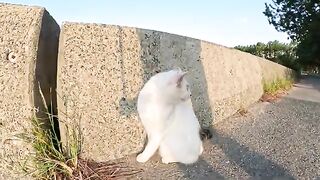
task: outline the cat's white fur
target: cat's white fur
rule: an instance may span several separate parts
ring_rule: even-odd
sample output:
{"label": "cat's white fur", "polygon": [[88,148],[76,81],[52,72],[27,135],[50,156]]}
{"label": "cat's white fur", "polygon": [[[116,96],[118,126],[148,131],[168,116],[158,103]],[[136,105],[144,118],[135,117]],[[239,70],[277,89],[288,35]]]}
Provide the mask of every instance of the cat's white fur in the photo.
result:
{"label": "cat's white fur", "polygon": [[184,77],[186,74],[179,69],[156,74],[146,83],[140,92],[138,97],[137,108],[141,121],[148,136],[148,142],[143,152],[137,156],[137,162],[146,162],[158,149],[163,163],[178,162],[189,164],[196,162],[203,151],[202,143],[199,132],[200,130],[200,126],[197,118],[194,113],[190,97],[191,95],[188,83]]}

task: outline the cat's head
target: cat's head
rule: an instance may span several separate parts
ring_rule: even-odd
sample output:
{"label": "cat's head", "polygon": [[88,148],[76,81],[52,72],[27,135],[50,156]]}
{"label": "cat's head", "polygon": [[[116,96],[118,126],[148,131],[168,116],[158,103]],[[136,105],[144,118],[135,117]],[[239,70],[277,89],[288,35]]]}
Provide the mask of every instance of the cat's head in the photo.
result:
{"label": "cat's head", "polygon": [[166,88],[165,86],[164,93],[165,93],[167,98],[169,98],[168,100],[174,103],[177,103],[188,100],[190,99],[191,93],[190,86],[185,77],[185,76],[187,73],[182,71],[181,69],[175,69],[168,72],[169,74],[168,79],[166,83]]}

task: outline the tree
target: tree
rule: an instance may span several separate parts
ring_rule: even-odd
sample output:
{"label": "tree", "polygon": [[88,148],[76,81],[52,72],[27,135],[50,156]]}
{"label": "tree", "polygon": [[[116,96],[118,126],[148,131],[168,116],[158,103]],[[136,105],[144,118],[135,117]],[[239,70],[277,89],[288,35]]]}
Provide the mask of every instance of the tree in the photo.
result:
{"label": "tree", "polygon": [[298,42],[297,49],[297,55],[301,64],[308,65],[313,65],[320,66],[320,4],[320,0],[273,0],[272,4],[265,3],[265,9],[264,13],[267,17],[270,24],[271,24],[279,31],[286,32],[293,41]]}
{"label": "tree", "polygon": [[258,56],[262,57],[275,62],[283,65],[293,69],[298,70],[300,69],[299,63],[297,62],[296,51],[296,44],[292,42],[292,43],[289,44],[281,43],[278,41],[271,41],[266,44],[259,42],[258,43],[254,45],[242,46],[235,46],[235,50],[236,49]]}

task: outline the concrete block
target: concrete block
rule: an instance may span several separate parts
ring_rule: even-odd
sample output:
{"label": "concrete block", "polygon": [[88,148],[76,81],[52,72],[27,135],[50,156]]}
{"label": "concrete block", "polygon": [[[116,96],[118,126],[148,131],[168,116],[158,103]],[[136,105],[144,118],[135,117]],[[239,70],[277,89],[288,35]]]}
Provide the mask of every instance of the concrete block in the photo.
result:
{"label": "concrete block", "polygon": [[241,108],[245,108],[258,100],[261,96],[263,92],[261,81],[261,68],[257,59],[257,57],[237,50],[220,46],[205,42],[202,42],[202,50],[203,66],[205,70],[205,74],[207,85],[207,92],[213,114],[213,118],[207,118],[205,122],[208,125],[218,122],[232,115]]}
{"label": "concrete block", "polygon": [[294,78],[295,76],[295,72],[291,69],[276,63],[262,58],[259,58],[259,62],[262,70],[262,78],[264,82],[269,83],[274,81],[278,79],[289,78]]}
{"label": "concrete block", "polygon": [[[61,30],[58,60],[58,99],[59,119],[65,123],[80,123],[84,140],[82,151],[82,157],[102,161],[119,158],[125,155],[142,150],[144,137],[143,129],[139,122],[135,108],[136,101],[135,98],[143,82],[143,67],[140,58],[140,42],[137,34],[134,28],[121,28],[116,26],[112,26],[89,24],[83,24],[65,23]],[[65,124],[60,125],[62,141],[66,143],[66,131]]]}
{"label": "concrete block", "polygon": [[32,7],[0,3],[0,62],[0,93],[1,91],[0,101],[0,179],[30,179],[30,177],[20,177],[18,164],[23,162],[29,157],[33,149],[15,136],[26,131],[23,130],[30,130],[31,124],[30,118],[35,115],[35,109],[39,110],[37,114],[40,117],[44,117],[43,111],[44,106],[40,98],[39,89],[39,83],[47,101],[50,101],[49,89],[55,89],[56,83],[56,64],[59,27],[45,9],[40,7]]}

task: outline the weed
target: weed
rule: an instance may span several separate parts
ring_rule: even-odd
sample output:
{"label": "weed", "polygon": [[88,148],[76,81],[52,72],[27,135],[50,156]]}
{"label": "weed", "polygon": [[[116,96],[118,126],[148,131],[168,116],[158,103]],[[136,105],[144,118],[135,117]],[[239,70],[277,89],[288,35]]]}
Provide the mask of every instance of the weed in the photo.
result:
{"label": "weed", "polygon": [[293,84],[293,80],[291,79],[279,79],[279,78],[274,81],[266,83],[268,82],[264,81],[263,84],[263,89],[265,94],[267,94],[274,95],[280,91],[285,91],[289,90],[292,86]]}
{"label": "weed", "polygon": [[246,117],[248,113],[248,110],[246,109],[242,106],[238,109],[237,113],[241,115],[241,116],[245,116]]}
{"label": "weed", "polygon": [[274,81],[268,83],[265,81],[263,81],[263,87],[264,93],[260,99],[260,101],[265,102],[274,102],[280,97],[288,90],[293,86],[294,79],[279,79],[279,78]]}
{"label": "weed", "polygon": [[[54,118],[58,118],[50,113],[46,113],[50,122],[51,128],[43,128],[47,127],[44,120],[34,117],[30,119],[32,123],[32,130],[20,135],[21,138],[32,145],[35,153],[31,155],[31,159],[25,161],[25,163],[21,164],[23,171],[37,179],[52,179],[56,180],[65,179],[75,180],[90,179],[108,179],[131,176],[142,171],[124,166],[121,166],[121,163],[111,163],[107,162],[103,163],[99,163],[92,161],[80,158],[82,142],[82,135],[79,124],[73,126],[69,125],[66,125],[66,141],[62,145],[54,129]],[[48,109],[47,106],[44,108]],[[43,99],[43,94],[41,93]]]}

